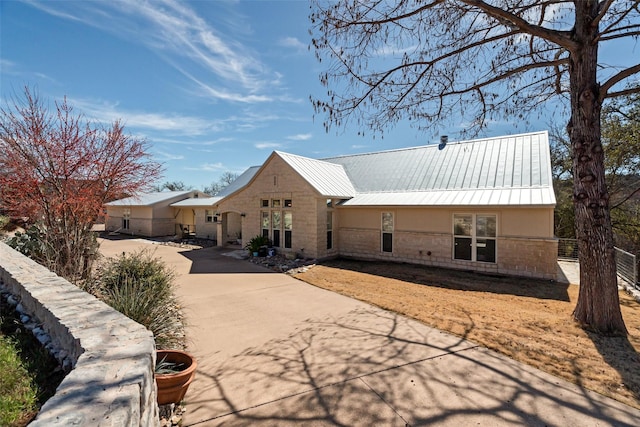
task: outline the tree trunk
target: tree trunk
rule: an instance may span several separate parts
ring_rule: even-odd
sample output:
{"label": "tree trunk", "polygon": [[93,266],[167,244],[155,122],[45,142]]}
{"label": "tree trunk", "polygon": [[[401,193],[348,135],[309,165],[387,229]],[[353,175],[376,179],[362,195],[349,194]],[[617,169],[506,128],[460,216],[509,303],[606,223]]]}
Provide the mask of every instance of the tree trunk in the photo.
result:
{"label": "tree trunk", "polygon": [[571,102],[571,118],[567,127],[572,149],[575,221],[580,267],[580,287],[578,301],[573,313],[574,317],[583,327],[607,334],[627,334],[626,328],[620,311],[613,239],[609,206],[609,197],[605,180],[604,152],[601,142],[600,116],[602,107],[596,75],[597,65],[598,44],[594,42],[598,33],[597,25],[592,25],[597,14],[597,1],[576,1],[576,24],[574,30],[574,39],[579,47],[570,53],[569,66]]}

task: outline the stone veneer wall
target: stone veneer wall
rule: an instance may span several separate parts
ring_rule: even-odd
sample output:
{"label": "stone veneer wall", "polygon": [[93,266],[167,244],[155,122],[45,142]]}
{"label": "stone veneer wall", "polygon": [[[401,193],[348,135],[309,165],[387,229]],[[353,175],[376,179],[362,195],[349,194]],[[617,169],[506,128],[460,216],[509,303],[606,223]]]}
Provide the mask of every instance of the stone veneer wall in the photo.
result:
{"label": "stone veneer wall", "polygon": [[371,259],[420,264],[431,266],[477,271],[481,272],[555,280],[557,279],[557,239],[502,237],[497,238],[497,263],[486,263],[452,259],[452,234],[420,232],[393,231],[393,253],[381,252],[381,230],[342,227],[339,231],[340,235],[340,255],[360,259]]}
{"label": "stone veneer wall", "polygon": [[65,369],[70,370],[57,389],[56,394],[43,405],[37,417],[29,426],[158,426],[159,422],[154,375],[155,357],[155,346],[152,333],[143,327],[77,287],[4,244],[0,242],[0,288],[12,295],[18,303],[18,309],[39,325],[36,335],[58,360]]}

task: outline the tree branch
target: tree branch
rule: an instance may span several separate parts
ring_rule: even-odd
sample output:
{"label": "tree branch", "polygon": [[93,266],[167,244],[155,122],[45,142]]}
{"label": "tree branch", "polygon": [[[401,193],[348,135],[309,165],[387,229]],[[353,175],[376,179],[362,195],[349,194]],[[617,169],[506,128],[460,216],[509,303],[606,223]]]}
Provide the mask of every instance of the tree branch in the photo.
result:
{"label": "tree branch", "polygon": [[628,77],[637,73],[640,73],[640,63],[633,66],[625,69],[610,78],[604,83],[600,87],[600,92],[599,96],[601,102],[607,97],[608,90],[616,84]]}
{"label": "tree branch", "polygon": [[503,24],[512,28],[514,27],[520,30],[551,42],[570,50],[577,48],[577,44],[572,40],[568,31],[562,31],[552,30],[536,25],[531,24],[522,18],[504,9],[490,5],[481,0],[460,0],[461,2],[479,9],[488,15],[496,19]]}

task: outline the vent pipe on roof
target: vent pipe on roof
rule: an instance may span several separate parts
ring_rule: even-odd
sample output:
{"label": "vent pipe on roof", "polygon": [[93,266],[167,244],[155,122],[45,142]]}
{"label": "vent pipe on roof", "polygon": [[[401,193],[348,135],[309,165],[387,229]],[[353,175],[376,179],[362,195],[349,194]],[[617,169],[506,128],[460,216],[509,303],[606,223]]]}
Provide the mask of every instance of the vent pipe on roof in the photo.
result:
{"label": "vent pipe on roof", "polygon": [[448,137],[447,135],[444,135],[440,136],[440,143],[438,147],[440,151],[441,150],[444,149],[448,141]]}

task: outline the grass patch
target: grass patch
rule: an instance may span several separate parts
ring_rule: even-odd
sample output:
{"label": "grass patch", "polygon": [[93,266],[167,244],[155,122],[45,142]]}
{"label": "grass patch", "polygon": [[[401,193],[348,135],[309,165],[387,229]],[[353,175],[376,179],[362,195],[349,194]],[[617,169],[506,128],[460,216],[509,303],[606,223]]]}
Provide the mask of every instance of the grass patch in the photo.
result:
{"label": "grass patch", "polygon": [[30,375],[20,358],[18,350],[14,342],[11,338],[0,335],[0,365],[2,368],[0,375],[0,425],[5,426],[14,426],[26,424],[25,421],[31,419],[37,408],[36,402],[37,390],[33,383]]}
{"label": "grass patch", "polygon": [[0,426],[19,427],[25,426],[36,416],[41,405],[54,394],[57,387],[64,377],[63,372],[59,369],[58,364],[40,344],[31,333],[23,328],[14,309],[2,297],[0,300],[0,364]]}
{"label": "grass patch", "polygon": [[295,277],[313,285],[361,300],[377,306],[418,320],[430,326],[460,336],[517,360],[640,409],[640,305],[627,294],[620,292],[621,310],[629,332],[629,337],[609,337],[591,333],[580,328],[573,320],[571,315],[577,300],[579,287],[540,280],[506,277],[490,277],[485,275],[406,264],[336,260],[319,265]]}

